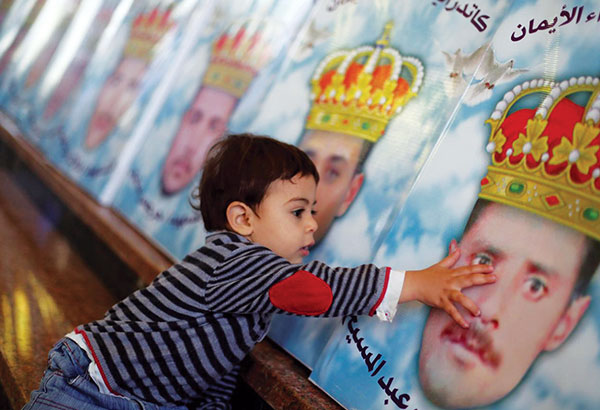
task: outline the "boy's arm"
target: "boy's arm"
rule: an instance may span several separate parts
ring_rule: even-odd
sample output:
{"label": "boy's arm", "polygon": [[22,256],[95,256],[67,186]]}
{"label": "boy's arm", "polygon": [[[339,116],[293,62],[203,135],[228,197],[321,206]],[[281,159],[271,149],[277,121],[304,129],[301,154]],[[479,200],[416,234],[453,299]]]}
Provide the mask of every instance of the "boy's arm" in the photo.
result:
{"label": "boy's arm", "polygon": [[460,251],[457,247],[451,254],[438,263],[422,270],[412,271],[406,271],[403,288],[398,302],[401,303],[413,300],[417,300],[430,306],[443,309],[459,324],[465,328],[469,327],[468,323],[459,312],[454,303],[461,305],[474,316],[479,316],[480,310],[474,302],[462,293],[462,289],[478,285],[490,284],[496,282],[496,276],[490,273],[494,271],[492,265],[469,265],[457,268],[452,268],[460,256]]}
{"label": "boy's arm", "polygon": [[253,247],[246,250],[231,260],[224,261],[207,284],[206,301],[210,309],[216,312],[223,312],[243,314],[248,313],[289,313],[313,316],[335,316],[373,314],[383,297],[389,274],[389,268],[379,268],[373,265],[362,265],[355,268],[334,268],[315,260],[305,265],[293,265],[263,247]]}

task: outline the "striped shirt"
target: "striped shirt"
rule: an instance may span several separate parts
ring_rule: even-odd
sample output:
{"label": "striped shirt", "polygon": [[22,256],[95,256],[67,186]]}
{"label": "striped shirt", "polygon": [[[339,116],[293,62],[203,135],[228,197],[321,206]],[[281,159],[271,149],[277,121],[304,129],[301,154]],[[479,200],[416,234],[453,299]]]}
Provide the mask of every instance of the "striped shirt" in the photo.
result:
{"label": "striped shirt", "polygon": [[[101,373],[104,382],[111,392],[155,403],[183,405],[205,401],[227,401],[231,395],[240,362],[265,335],[274,313],[335,316],[373,314],[385,293],[390,269],[380,269],[373,265],[362,265],[355,268],[333,268],[317,261],[302,265],[291,264],[268,249],[232,232],[209,233],[204,246],[189,254],[181,261],[160,274],[148,287],[137,291],[112,307],[101,320],[78,326],[74,331],[83,336]],[[329,297],[324,299],[324,288]],[[315,302],[317,307],[306,306]]]}

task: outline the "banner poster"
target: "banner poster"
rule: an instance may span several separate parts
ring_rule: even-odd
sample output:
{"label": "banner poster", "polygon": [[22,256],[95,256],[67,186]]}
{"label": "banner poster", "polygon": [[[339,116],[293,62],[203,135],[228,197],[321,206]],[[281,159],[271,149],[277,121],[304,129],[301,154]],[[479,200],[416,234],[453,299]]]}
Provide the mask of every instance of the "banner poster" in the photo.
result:
{"label": "banner poster", "polygon": [[[67,175],[94,196],[98,196],[114,170],[122,149],[131,134],[132,129],[171,68],[171,64],[182,42],[188,19],[199,4],[198,0],[175,1],[171,0],[135,2],[125,10],[126,17],[118,19],[119,26],[109,26],[103,33],[74,95],[63,106],[42,131],[43,137],[39,144],[48,159]],[[202,13],[202,7],[197,7],[198,13]]]}
{"label": "banner poster", "polygon": [[0,27],[3,23],[5,18],[9,12],[14,2],[14,0],[4,0],[0,1]]}
{"label": "banner poster", "polygon": [[13,54],[4,71],[0,87],[0,107],[10,116],[17,119],[21,110],[26,107],[27,100],[35,86],[46,69],[67,29],[68,25],[80,4],[80,0],[53,0],[45,3],[25,36]]}
{"label": "banner poster", "polygon": [[[273,136],[302,147],[315,162],[321,177],[317,190],[316,218],[319,226],[315,236],[317,242],[309,257],[334,265],[351,266],[370,262],[421,168],[458,104],[470,78],[482,58],[497,24],[507,5],[506,1],[480,1],[474,6],[454,8],[438,2],[406,1],[326,1],[319,2],[318,8],[288,55],[281,72],[250,128],[254,132]],[[270,337],[308,367],[312,367],[337,323],[334,319],[279,316],[273,319]]]}
{"label": "banner poster", "polygon": [[[310,379],[348,409],[375,409],[392,408],[424,410],[477,408],[502,409],[597,409],[600,397],[597,380],[600,375],[600,280],[597,268],[600,262],[600,66],[598,37],[600,6],[596,1],[515,1],[504,17],[454,117],[420,175],[374,259],[374,264],[401,269],[420,269],[433,265],[458,246],[461,252],[457,266],[482,263],[493,265],[497,283],[466,289],[463,293],[478,305],[482,314],[473,316],[461,308],[460,312],[470,325],[467,330],[456,325],[445,312],[415,302],[400,306],[391,325],[370,317],[344,317],[314,367]],[[442,17],[455,1],[427,2]],[[459,21],[438,22],[440,30],[458,27]]]}
{"label": "banner poster", "polygon": [[[32,142],[37,143],[43,137],[44,129],[57,114],[59,110],[72,95],[82,79],[83,75],[101,36],[105,29],[114,27],[116,23],[120,23],[131,5],[131,1],[105,0],[90,2],[81,2],[66,26],[65,31],[49,62],[42,58],[38,58],[27,76],[21,76],[21,81],[11,77],[9,87],[10,91],[8,97],[10,102],[4,110],[14,118],[22,133]],[[38,68],[42,62],[45,68],[41,75]]]}
{"label": "banner poster", "polygon": [[46,1],[44,0],[16,0],[9,8],[5,20],[3,21],[0,33],[0,79],[4,79],[6,69],[15,51],[21,43],[37,18]]}
{"label": "banner poster", "polygon": [[203,243],[205,235],[200,213],[191,207],[193,190],[197,187],[204,158],[209,147],[226,132],[244,132],[254,116],[264,94],[272,81],[285,49],[294,38],[312,7],[312,1],[283,2],[271,0],[217,2],[212,22],[200,33],[194,46],[182,63],[177,77],[156,117],[144,131],[144,143],[127,168],[123,165],[124,182],[113,196],[108,186],[102,197],[104,202],[112,202],[113,206],[149,237],[179,259]]}

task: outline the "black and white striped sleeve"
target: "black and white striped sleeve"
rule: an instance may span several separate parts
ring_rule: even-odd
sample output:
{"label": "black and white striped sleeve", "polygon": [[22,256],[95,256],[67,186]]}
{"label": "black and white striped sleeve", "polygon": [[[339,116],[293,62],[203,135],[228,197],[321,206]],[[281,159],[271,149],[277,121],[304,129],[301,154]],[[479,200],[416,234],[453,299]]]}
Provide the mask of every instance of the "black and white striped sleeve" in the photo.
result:
{"label": "black and white striped sleeve", "polygon": [[303,265],[293,265],[264,247],[249,247],[225,261],[213,272],[213,276],[207,285],[206,298],[209,309],[216,311],[241,314],[252,313],[282,313],[312,316],[333,316],[373,314],[383,297],[389,276],[389,268],[381,269],[373,265],[363,265],[353,268],[333,268],[321,262],[316,261]]}

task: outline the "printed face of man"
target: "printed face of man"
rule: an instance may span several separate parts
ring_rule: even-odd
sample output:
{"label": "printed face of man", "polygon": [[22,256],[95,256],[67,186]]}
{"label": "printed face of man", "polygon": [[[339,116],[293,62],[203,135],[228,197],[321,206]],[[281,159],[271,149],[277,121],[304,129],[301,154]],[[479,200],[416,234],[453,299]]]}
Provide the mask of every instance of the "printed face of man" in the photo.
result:
{"label": "printed face of man", "polygon": [[110,76],[102,87],[94,112],[89,124],[87,134],[85,138],[85,147],[89,149],[94,149],[102,143],[113,129],[122,115],[126,112],[137,96],[139,83],[147,66],[146,60],[137,58],[125,57],[121,61],[116,69]]}
{"label": "printed face of man", "polygon": [[501,204],[492,203],[484,209],[460,243],[461,257],[456,266],[484,263],[493,264],[497,283],[469,288],[463,292],[481,308],[481,317],[473,317],[463,310],[463,316],[470,321],[470,329],[462,329],[443,311],[432,308],[424,330],[419,361],[419,377],[425,393],[433,402],[444,407],[461,408],[489,404],[503,397],[517,385],[540,352],[558,347],[572,331],[589,304],[589,295],[570,302],[572,292],[586,248],[585,235],[536,215]]}
{"label": "printed face of man", "polygon": [[168,195],[175,193],[183,188],[192,181],[201,169],[208,151],[215,142],[225,133],[229,118],[234,109],[237,102],[237,98],[223,91],[209,87],[202,87],[197,94],[191,106],[185,114],[167,156],[162,174],[162,188],[164,193]]}
{"label": "printed face of man", "polygon": [[356,170],[364,143],[362,139],[344,134],[335,132],[318,130],[311,130],[304,135],[300,144],[300,148],[305,151],[314,163],[319,173],[320,179],[317,188],[316,220],[319,226],[314,239],[319,242],[327,232],[334,218],[344,214],[357,195],[364,178],[364,174],[356,174]]}

